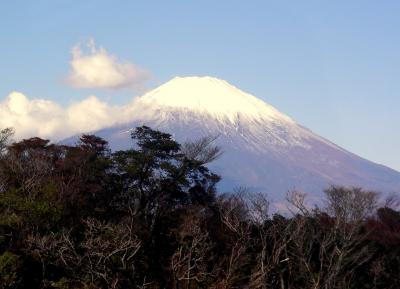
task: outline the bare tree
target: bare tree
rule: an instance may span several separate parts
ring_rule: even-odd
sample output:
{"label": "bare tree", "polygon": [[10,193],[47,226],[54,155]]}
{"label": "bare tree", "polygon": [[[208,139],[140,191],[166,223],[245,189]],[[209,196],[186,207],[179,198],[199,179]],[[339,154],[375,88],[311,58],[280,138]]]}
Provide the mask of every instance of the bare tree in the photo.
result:
{"label": "bare tree", "polygon": [[11,128],[6,128],[1,130],[0,131],[0,154],[4,153],[7,147],[10,143],[14,134],[14,130]]}
{"label": "bare tree", "polygon": [[350,188],[334,186],[332,186],[325,191],[326,199],[326,210],[328,214],[335,218],[339,226],[346,223],[358,223],[373,215],[377,207],[378,201],[378,193],[371,191],[366,191],[357,187]]}
{"label": "bare tree", "polygon": [[258,288],[262,289],[271,288],[284,288],[283,268],[289,260],[287,253],[287,246],[293,236],[289,230],[290,226],[285,222],[279,222],[276,220],[272,221],[269,215],[269,207],[270,203],[266,195],[262,193],[246,193],[246,203],[248,207],[250,222],[256,227],[257,236],[254,236],[254,243],[258,249],[255,255],[256,264],[251,275],[250,284],[250,288]]}
{"label": "bare tree", "polygon": [[396,193],[392,193],[387,196],[383,205],[383,207],[391,208],[391,209],[395,210],[399,210],[400,208],[400,195]]}
{"label": "bare tree", "polygon": [[174,278],[174,288],[194,288],[190,286],[194,282],[198,284],[205,282],[206,278],[213,277],[213,272],[209,272],[207,268],[207,258],[209,257],[212,247],[208,232],[204,232],[202,228],[202,223],[205,219],[203,215],[204,211],[193,208],[193,212],[191,216],[185,219],[182,225],[180,226],[178,236],[180,245],[171,258],[171,268]]}
{"label": "bare tree", "polygon": [[206,164],[211,162],[219,158],[222,154],[221,148],[218,146],[212,145],[218,137],[207,136],[199,139],[195,141],[190,142],[186,142],[182,145],[181,150],[184,155],[189,159],[196,160],[202,164]]}
{"label": "bare tree", "polygon": [[[0,130],[0,165],[2,161],[3,163],[3,156],[6,151],[7,148],[11,141],[11,139],[14,133],[14,130],[10,128],[7,128],[5,129]],[[1,174],[1,169],[0,172],[0,192],[2,192],[3,191],[6,184],[6,180],[3,174]]]}
{"label": "bare tree", "polygon": [[[80,281],[85,281],[88,276],[92,284],[100,282],[104,282],[108,288],[118,288],[119,277],[116,272],[121,271],[129,272],[132,278],[135,277],[134,259],[136,255],[141,247],[141,243],[134,233],[133,223],[112,224],[99,221],[95,219],[87,219],[83,221],[85,229],[84,237],[82,241],[78,242],[72,238],[70,232],[66,231],[62,231],[61,233],[42,236],[38,234],[30,235],[27,240],[29,247],[42,262],[43,266],[43,274],[45,274],[45,264],[52,264],[61,265],[71,272],[76,279]],[[112,270],[116,265],[119,270]]]}
{"label": "bare tree", "polygon": [[220,219],[224,227],[231,240],[226,258],[223,258],[218,266],[221,279],[211,288],[219,288],[223,289],[234,288],[240,288],[240,270],[248,264],[248,256],[247,252],[251,245],[251,224],[246,221],[248,218],[248,209],[241,194],[236,194],[224,199],[221,198],[219,202],[219,209]]}
{"label": "bare tree", "polygon": [[310,211],[304,203],[304,195],[293,192],[291,203],[302,214],[294,217],[296,228],[292,229],[293,235],[293,256],[300,261],[300,265],[309,283],[309,287],[315,289],[330,289],[349,288],[355,270],[370,258],[370,253],[364,243],[367,233],[361,233],[364,220],[373,213],[377,202],[377,194],[356,188],[332,187],[325,191],[327,198],[325,211],[317,208]]}

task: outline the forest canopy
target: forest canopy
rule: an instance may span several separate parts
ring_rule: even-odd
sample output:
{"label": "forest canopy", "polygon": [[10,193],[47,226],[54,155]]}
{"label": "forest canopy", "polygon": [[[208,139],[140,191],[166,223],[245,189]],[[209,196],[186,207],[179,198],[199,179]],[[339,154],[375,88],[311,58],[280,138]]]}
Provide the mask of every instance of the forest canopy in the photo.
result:
{"label": "forest canopy", "polygon": [[75,145],[70,146],[58,144],[36,137],[12,143],[13,130],[5,129],[0,132],[0,288],[186,288],[293,288],[336,289],[343,288],[400,288],[400,212],[395,198],[379,206],[377,193],[359,188],[332,187],[325,190],[325,204],[311,208],[305,205],[306,194],[299,192],[289,192],[287,197],[292,213],[281,214],[269,211],[269,200],[265,194],[249,192],[243,189],[228,193],[216,192],[220,177],[208,169],[207,164],[220,156],[222,149],[213,145],[212,138],[204,138],[180,145],[168,134],[143,126],[132,131],[132,149],[112,152],[105,140],[94,135],[83,135]]}

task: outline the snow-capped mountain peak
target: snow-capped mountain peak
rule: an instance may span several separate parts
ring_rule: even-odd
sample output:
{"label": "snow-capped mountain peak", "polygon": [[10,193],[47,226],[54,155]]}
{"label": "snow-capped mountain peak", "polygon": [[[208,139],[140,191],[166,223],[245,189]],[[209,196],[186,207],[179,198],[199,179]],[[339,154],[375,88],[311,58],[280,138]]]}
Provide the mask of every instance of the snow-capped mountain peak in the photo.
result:
{"label": "snow-capped mountain peak", "polygon": [[209,165],[211,169],[222,176],[221,188],[230,190],[234,187],[243,186],[267,193],[276,201],[282,200],[288,190],[296,190],[308,192],[318,198],[324,188],[332,184],[364,187],[368,189],[390,192],[400,192],[400,173],[361,158],[339,147],[295,122],[289,117],[263,101],[237,88],[223,80],[210,77],[177,77],[136,99],[124,109],[116,112],[116,121],[107,128],[94,132],[108,141],[113,150],[126,149],[132,146],[131,130],[138,126],[146,125],[158,130],[171,133],[176,140],[182,143],[188,140],[194,140],[204,136],[218,136],[215,143],[221,147],[224,153],[221,158]]}
{"label": "snow-capped mountain peak", "polygon": [[199,113],[207,113],[219,118],[224,117],[232,120],[240,116],[248,118],[267,119],[273,119],[282,121],[293,122],[290,118],[254,96],[244,92],[225,81],[220,79],[207,76],[203,77],[191,76],[193,77],[176,77],[164,84],[146,94],[138,99],[138,102],[144,103],[156,107],[162,106],[166,109],[175,109],[189,111],[193,111]]}

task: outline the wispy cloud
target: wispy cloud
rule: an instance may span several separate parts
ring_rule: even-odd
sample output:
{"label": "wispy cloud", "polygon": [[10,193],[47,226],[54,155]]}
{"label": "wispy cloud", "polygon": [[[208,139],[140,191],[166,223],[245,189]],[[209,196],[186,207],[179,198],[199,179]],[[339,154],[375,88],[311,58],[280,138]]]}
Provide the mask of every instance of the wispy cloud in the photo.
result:
{"label": "wispy cloud", "polygon": [[67,78],[67,83],[74,87],[81,88],[106,88],[115,89],[128,87],[138,89],[142,89],[150,77],[149,72],[132,63],[118,59],[115,55],[110,54],[107,50],[101,47],[97,48],[93,39],[90,39],[82,49],[82,44],[78,44],[73,47],[71,52],[72,58],[70,62],[71,70]]}

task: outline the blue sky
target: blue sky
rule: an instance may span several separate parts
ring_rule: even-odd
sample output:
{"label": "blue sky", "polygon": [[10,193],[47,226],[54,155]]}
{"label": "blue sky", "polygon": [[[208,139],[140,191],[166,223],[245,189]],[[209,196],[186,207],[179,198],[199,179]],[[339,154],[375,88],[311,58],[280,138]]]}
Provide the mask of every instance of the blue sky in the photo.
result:
{"label": "blue sky", "polygon": [[93,37],[97,44],[122,61],[128,61],[146,70],[152,76],[146,87],[151,88],[176,76],[207,75],[223,78],[234,85],[263,99],[302,124],[339,145],[366,158],[400,170],[400,130],[400,1],[234,1],[68,1],[2,1],[0,5],[0,102],[5,101],[12,91],[21,92],[30,99],[34,98],[51,100],[65,106],[94,94],[102,101],[117,104],[128,103],[138,92],[131,89],[108,89],[71,86],[65,80],[70,72],[71,48]]}

